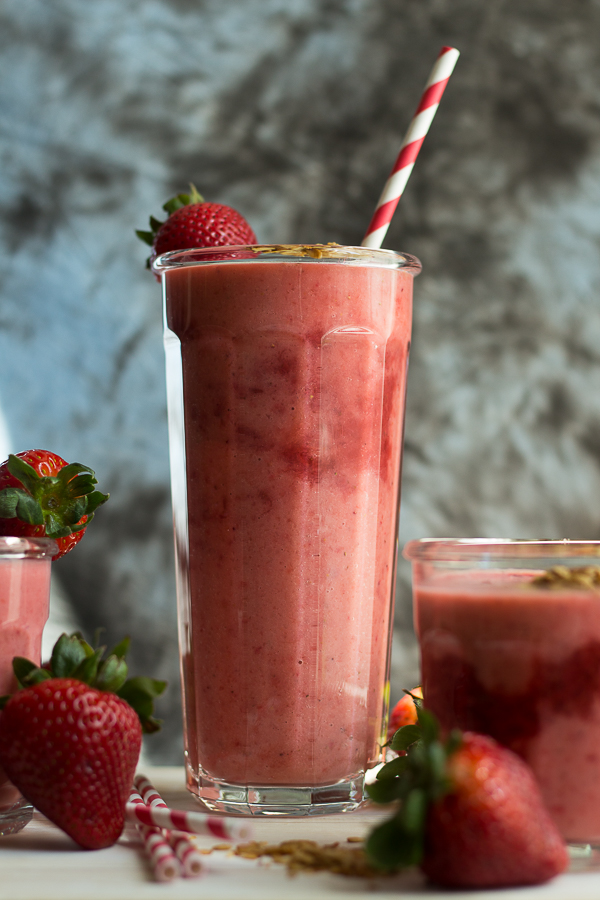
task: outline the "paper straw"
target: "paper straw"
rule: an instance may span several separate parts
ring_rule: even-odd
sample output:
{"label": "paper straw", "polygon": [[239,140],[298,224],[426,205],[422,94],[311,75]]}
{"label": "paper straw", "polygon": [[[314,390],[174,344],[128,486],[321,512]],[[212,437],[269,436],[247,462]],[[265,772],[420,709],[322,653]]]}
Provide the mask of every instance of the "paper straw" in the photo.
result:
{"label": "paper straw", "polygon": [[430,127],[451,74],[460,55],[457,49],[443,46],[428,79],[418,106],[402,143],[398,157],[378,201],[375,212],[362,242],[362,246],[378,250],[383,242],[400,197],[403,192],[425,137]]}
{"label": "paper straw", "polygon": [[187,835],[181,832],[169,832],[167,836],[169,843],[180,863],[185,877],[192,878],[199,877],[203,872],[202,857],[193,843]]}
{"label": "paper straw", "polygon": [[190,812],[159,807],[150,807],[143,803],[134,803],[128,802],[125,809],[127,819],[138,824],[153,826],[171,831],[179,831],[204,835],[211,835],[221,839],[234,841],[247,839],[251,833],[251,829],[246,823],[196,812]]}
{"label": "paper straw", "polygon": [[145,804],[153,807],[168,808],[167,804],[146,776],[140,773],[135,776],[134,781],[134,785]]}
{"label": "paper straw", "polygon": [[[167,832],[167,839],[176,856],[180,862],[185,877],[197,877],[202,874],[202,858],[195,845],[187,835],[182,832]],[[141,794],[140,798],[146,805],[157,808],[168,809],[167,804],[148,779],[144,775],[140,774],[134,778],[134,784]]]}
{"label": "paper straw", "polygon": [[129,803],[145,803],[142,797],[134,785],[130,792]]}
{"label": "paper straw", "polygon": [[[136,828],[142,839],[146,855],[149,861],[156,881],[161,882],[171,881],[179,877],[182,872],[182,867],[179,859],[165,838],[161,829],[157,827],[137,823]],[[145,806],[143,799],[136,790],[131,790],[129,804],[136,807]]]}
{"label": "paper straw", "polygon": [[138,825],[138,829],[144,843],[144,849],[152,868],[155,879],[159,882],[167,882],[178,878],[182,873],[181,863],[164,837],[160,828]]}

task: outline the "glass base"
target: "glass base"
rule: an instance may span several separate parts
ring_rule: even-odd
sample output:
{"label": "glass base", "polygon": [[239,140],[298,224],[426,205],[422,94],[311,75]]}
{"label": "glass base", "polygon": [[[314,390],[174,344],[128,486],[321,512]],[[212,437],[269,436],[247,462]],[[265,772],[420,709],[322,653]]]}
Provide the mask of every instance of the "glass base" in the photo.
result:
{"label": "glass base", "polygon": [[32,817],[34,810],[33,806],[28,801],[21,797],[10,807],[0,810],[0,836],[4,836],[16,833],[20,831],[28,824]]}
{"label": "glass base", "polygon": [[577,843],[569,841],[567,847],[570,859],[569,872],[596,872],[600,870],[600,847],[595,843]]}
{"label": "glass base", "polygon": [[212,780],[203,775],[188,774],[188,788],[209,810],[223,814],[249,816],[286,816],[295,817],[314,816],[352,811],[358,808],[368,799],[364,792],[364,773],[360,773],[345,780],[328,785],[304,786],[269,785],[265,786],[231,784]]}

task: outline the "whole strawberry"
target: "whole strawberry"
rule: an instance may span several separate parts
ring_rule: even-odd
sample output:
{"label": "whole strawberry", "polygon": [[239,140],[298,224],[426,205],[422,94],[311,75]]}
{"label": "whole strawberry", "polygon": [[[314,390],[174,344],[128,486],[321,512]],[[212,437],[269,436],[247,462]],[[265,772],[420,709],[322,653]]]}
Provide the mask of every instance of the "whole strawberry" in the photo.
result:
{"label": "whole strawberry", "polygon": [[69,464],[58,455],[45,450],[29,450],[9,457],[0,467],[0,535],[5,536],[54,538],[58,546],[58,551],[52,559],[58,559],[70,551],[81,539],[98,506],[107,501],[109,496],[94,489],[97,482],[93,470],[78,463]]}
{"label": "whole strawberry", "polygon": [[392,739],[396,731],[403,726],[417,723],[417,707],[415,703],[415,698],[421,701],[423,696],[421,687],[417,687],[408,692],[407,690],[403,696],[394,706],[390,715],[387,736],[388,741]]}
{"label": "whole strawberry", "polygon": [[139,238],[152,247],[152,252],[147,262],[149,269],[155,258],[169,251],[197,248],[256,244],[257,240],[253,231],[244,218],[234,209],[221,204],[206,202],[193,185],[190,185],[190,195],[182,193],[177,195],[164,204],[163,209],[170,215],[164,223],[150,216],[150,231],[135,231]]}
{"label": "whole strawberry", "polygon": [[16,656],[13,666],[20,688],[12,697],[1,698],[0,731],[0,763],[13,783],[34,806],[85,849],[98,849],[112,845],[123,831],[125,811],[141,747],[142,731],[156,731],[160,725],[152,717],[153,699],[165,689],[165,683],[146,678],[127,679],[127,666],[124,658],[130,642],[126,638],[104,659],[104,646],[95,650],[78,634],[61,636],[54,648],[49,666],[40,668],[30,661]]}
{"label": "whole strawberry", "polygon": [[451,888],[493,888],[543,883],[566,869],[568,857],[564,843],[544,806],[538,786],[530,769],[520,758],[488,737],[471,733],[453,732],[444,744],[439,738],[437,721],[426,710],[418,709],[418,725],[408,725],[396,732],[391,747],[397,752],[406,751],[406,755],[397,757],[379,771],[376,782],[366,789],[375,802],[398,802],[395,815],[371,833],[366,846],[367,854],[374,865],[391,870],[417,863],[433,882]]}

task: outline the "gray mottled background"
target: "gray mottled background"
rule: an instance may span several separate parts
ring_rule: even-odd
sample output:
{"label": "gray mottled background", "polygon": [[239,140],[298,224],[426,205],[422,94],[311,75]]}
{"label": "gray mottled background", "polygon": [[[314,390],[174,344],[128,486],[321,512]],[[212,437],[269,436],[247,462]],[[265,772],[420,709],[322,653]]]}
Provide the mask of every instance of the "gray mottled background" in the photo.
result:
{"label": "gray mottled background", "polygon": [[[77,551],[55,567],[54,628],[69,620],[90,631],[105,624],[112,639],[128,629],[135,637],[134,668],[169,677],[173,688],[161,711],[169,725],[152,746],[155,759],[180,759],[174,592],[159,288],[143,269],[144,249],[133,235],[171,194],[194,181],[208,199],[232,204],[248,217],[261,241],[335,241],[358,244],[440,45],[453,44],[463,52],[385,245],[417,254],[425,267],[416,287],[414,343],[410,372],[401,539],[427,535],[600,537],[600,18],[599,0],[294,0],[4,0],[0,8],[0,408],[0,450],[42,446],[92,465],[112,497]],[[394,662],[395,691],[417,678],[406,563],[401,566]]]}

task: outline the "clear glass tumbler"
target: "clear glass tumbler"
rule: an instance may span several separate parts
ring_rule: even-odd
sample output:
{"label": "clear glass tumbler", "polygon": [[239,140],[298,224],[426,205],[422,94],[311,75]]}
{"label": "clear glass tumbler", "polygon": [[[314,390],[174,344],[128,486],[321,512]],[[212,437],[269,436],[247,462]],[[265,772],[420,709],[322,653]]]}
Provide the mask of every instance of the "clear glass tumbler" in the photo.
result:
{"label": "clear glass tumbler", "polygon": [[170,438],[188,786],[209,808],[229,813],[306,815],[354,808],[362,801],[364,773],[379,762],[385,726],[405,389],[411,321],[412,281],[421,268],[416,258],[391,252],[336,246],[270,246],[170,252],[154,263],[163,280]]}
{"label": "clear glass tumbler", "polygon": [[[32,538],[0,537],[0,695],[11,693],[16,687],[12,666],[13,656],[22,656],[40,662],[42,632],[49,615],[51,560],[58,547],[53,540]],[[33,808],[10,782],[0,766],[0,836],[20,831],[32,817]]]}
{"label": "clear glass tumbler", "polygon": [[420,644],[425,705],[437,715],[445,729],[455,727],[489,734],[521,756],[533,769],[549,811],[566,841],[582,844],[600,845],[600,541],[434,540],[411,541],[404,549],[404,556],[412,561],[415,624]]}

